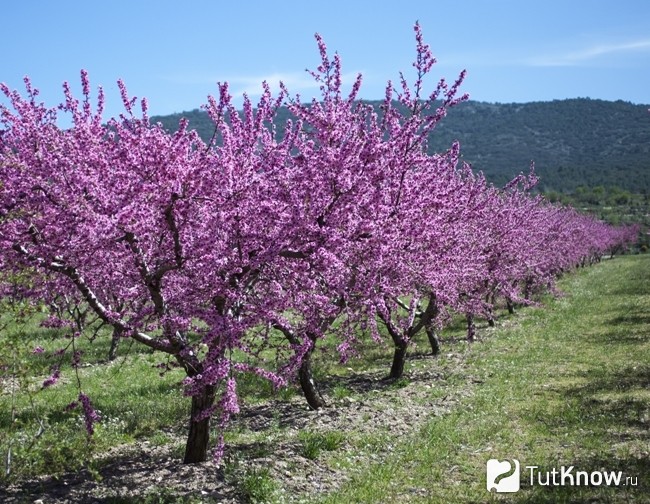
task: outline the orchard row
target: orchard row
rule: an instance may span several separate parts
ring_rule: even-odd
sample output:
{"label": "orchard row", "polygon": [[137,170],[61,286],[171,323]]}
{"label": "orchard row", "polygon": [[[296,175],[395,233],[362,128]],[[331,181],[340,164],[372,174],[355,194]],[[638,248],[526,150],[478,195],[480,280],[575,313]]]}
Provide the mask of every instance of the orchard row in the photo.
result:
{"label": "orchard row", "polygon": [[[312,408],[324,405],[311,373],[311,354],[327,338],[343,360],[353,356],[361,339],[392,340],[395,350],[390,376],[400,377],[410,342],[422,331],[437,351],[437,332],[455,312],[467,316],[469,339],[473,338],[474,317],[493,318],[494,303],[529,303],[539,291],[550,289],[560,273],[596,260],[635,239],[636,229],[613,227],[529,193],[536,181],[534,172],[517,177],[505,188],[495,188],[461,161],[458,143],[441,153],[428,154],[427,140],[449,109],[467,97],[458,94],[464,73],[452,85],[441,79],[427,95],[423,90],[435,61],[416,24],[417,55],[413,83],[400,73],[399,85],[387,84],[385,100],[379,112],[357,99],[362,76],[344,93],[339,55],[329,56],[323,41],[317,36],[321,62],[311,76],[320,84],[321,97],[306,104],[283,87],[275,98],[266,83],[256,106],[247,98],[239,112],[225,83],[205,107],[214,122],[215,136],[207,145],[183,121],[174,134],[149,121],[145,99],[138,108],[120,81],[125,113],[106,122],[101,116],[104,98],[100,88],[94,105],[87,75],[82,71],[83,98],[77,100],[64,85],[65,101],[56,109],[47,109],[26,78],[26,96],[2,87],[10,105],[2,108],[0,147],[0,262],[4,296],[18,296],[46,306],[59,307],[63,298],[76,307],[84,306],[112,330],[115,345],[124,337],[171,356],[186,374],[185,393],[193,397],[185,462],[203,461],[207,458],[211,417],[216,417],[220,433],[239,408],[235,383],[240,373],[257,373],[280,387],[297,377]],[[276,128],[274,118],[280,106],[288,106],[293,119]],[[90,432],[95,418],[89,398],[79,391]],[[54,311],[48,323],[74,327],[72,317]],[[72,125],[64,130],[57,125],[57,112],[69,115]],[[218,459],[224,447],[222,434],[215,450]]]}

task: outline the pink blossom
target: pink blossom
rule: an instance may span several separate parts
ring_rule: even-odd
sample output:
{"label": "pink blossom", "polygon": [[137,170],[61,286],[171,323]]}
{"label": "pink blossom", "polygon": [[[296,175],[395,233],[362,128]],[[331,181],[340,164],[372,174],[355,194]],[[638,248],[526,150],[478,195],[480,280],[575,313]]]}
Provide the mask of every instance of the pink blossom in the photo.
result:
{"label": "pink blossom", "polygon": [[100,420],[100,417],[97,413],[92,406],[91,400],[88,396],[81,392],[80,393],[78,399],[82,406],[84,414],[86,430],[90,437],[94,432],[94,424]]}
{"label": "pink blossom", "polygon": [[[266,83],[257,102],[246,96],[239,111],[224,82],[205,107],[214,124],[214,136],[207,145],[183,121],[175,134],[148,120],[146,100],[142,100],[140,117],[123,81],[117,82],[126,112],[118,118],[103,119],[103,92],[99,90],[96,110],[91,109],[89,76],[82,71],[83,100],[76,99],[66,83],[62,105],[49,109],[36,98],[38,92],[26,78],[26,98],[2,85],[7,105],[0,105],[0,260],[6,279],[29,270],[31,285],[23,295],[50,307],[60,296],[88,307],[93,316],[122,336],[165,354],[186,372],[185,394],[199,396],[211,390],[224,390],[216,406],[192,412],[196,424],[218,414],[220,433],[239,408],[234,373],[255,373],[279,387],[291,379],[326,337],[344,360],[354,354],[360,331],[381,344],[380,324],[398,348],[406,349],[420,331],[442,326],[452,312],[489,317],[497,296],[520,302],[533,302],[535,293],[551,288],[557,275],[635,240],[633,228],[616,228],[529,194],[537,179],[533,172],[519,176],[504,188],[495,187],[462,162],[459,142],[442,152],[429,153],[428,138],[451,109],[469,97],[460,93],[465,71],[450,84],[442,78],[425,94],[436,60],[416,24],[415,79],[400,73],[397,87],[389,82],[379,109],[357,101],[362,81],[359,76],[344,100],[341,56],[330,57],[323,38],[315,36],[321,62],[310,73],[320,87],[320,96],[304,103],[284,86],[275,98]],[[87,396],[79,394],[89,435],[98,419]],[[276,126],[279,106],[286,106],[293,116],[283,127]],[[57,112],[71,116],[72,126],[64,130],[57,125]],[[52,315],[44,324],[58,328],[69,323]],[[56,383],[58,369],[42,385]],[[215,455],[224,451],[221,433]]]}
{"label": "pink blossom", "polygon": [[53,372],[48,378],[44,380],[42,384],[42,388],[46,388],[56,384],[58,381],[60,377],[60,371],[57,366]]}

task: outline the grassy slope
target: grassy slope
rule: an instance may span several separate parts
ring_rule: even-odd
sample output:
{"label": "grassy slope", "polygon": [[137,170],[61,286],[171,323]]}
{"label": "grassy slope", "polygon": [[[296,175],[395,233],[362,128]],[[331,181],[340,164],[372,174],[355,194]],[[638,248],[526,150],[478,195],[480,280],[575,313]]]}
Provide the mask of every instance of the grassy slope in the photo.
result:
{"label": "grassy slope", "polygon": [[[404,397],[423,397],[426,405],[459,397],[444,415],[433,412],[422,430],[398,439],[389,426],[377,433],[351,430],[331,448],[323,448],[315,458],[325,473],[347,472],[353,478],[337,493],[323,499],[328,502],[483,502],[494,500],[529,502],[642,502],[650,484],[649,443],[650,403],[650,255],[618,258],[569,276],[560,283],[567,297],[546,301],[544,308],[523,310],[514,317],[505,317],[495,331],[482,330],[485,339],[469,347],[462,340],[462,326],[448,330],[442,357],[413,359],[407,364],[409,377],[425,368],[445,377],[434,381],[404,380],[408,387],[422,387],[420,393],[405,396],[385,390],[386,397],[397,409]],[[93,457],[117,445],[145,439],[153,445],[172,445],[175,458],[181,457],[188,404],[177,391],[182,375],[176,370],[160,378],[156,365],[162,358],[125,341],[119,360],[106,366],[107,337],[91,342],[79,337],[87,367],[80,369],[82,386],[103,414],[90,445],[87,441],[78,409],[64,414],[63,409],[78,394],[75,376],[66,362],[60,384],[42,391],[39,386],[56,360],[50,353],[68,342],[33,322],[4,336],[13,345],[22,346],[22,379],[32,391],[32,401],[22,392],[13,397],[11,383],[4,383],[0,401],[0,453],[4,460],[9,446],[12,451],[12,479],[62,473],[85,466],[101,472],[102,463]],[[638,479],[639,487],[624,489],[550,489],[524,486],[518,494],[489,495],[485,488],[485,462],[491,458],[518,458],[523,465],[537,465],[544,469],[571,464],[582,470],[619,470]],[[268,457],[280,443],[297,444],[303,456],[322,433],[301,432],[298,441],[289,436],[292,431],[277,428],[253,433],[268,445]],[[348,363],[360,376],[383,375],[388,367],[390,348],[371,347],[362,360]],[[240,384],[243,402],[261,404],[275,395],[256,380]],[[369,451],[365,444],[383,451],[396,447],[379,465],[345,461],[351,453]],[[240,494],[250,479],[255,487],[242,493],[273,499],[278,493],[261,487],[257,473],[239,478]],[[326,392],[334,399],[351,395],[370,404],[374,400],[371,392],[358,397],[336,378]],[[318,363],[317,376],[346,374],[347,369],[328,361]],[[227,435],[235,453],[250,440],[235,428]],[[171,494],[161,502],[176,502],[175,489],[159,489]],[[261,481],[282,488],[283,481],[273,482],[271,473]],[[312,494],[293,496],[309,503],[317,498]],[[46,352],[35,356],[30,349],[39,344]],[[10,364],[11,347],[3,347],[3,354]],[[40,437],[35,437],[41,420],[46,428]],[[12,422],[12,403],[15,398],[16,421]],[[295,415],[301,406],[287,407]],[[244,468],[253,466],[246,460],[241,460]]]}
{"label": "grassy slope", "polygon": [[[650,502],[650,447],[648,430],[650,420],[650,256],[616,258],[567,278],[560,283],[568,296],[548,302],[545,308],[527,310],[512,328],[499,330],[496,335],[473,349],[467,373],[479,382],[474,394],[461,403],[451,414],[431,420],[425,428],[394,453],[389,462],[375,466],[353,480],[338,493],[327,498],[325,502],[481,502],[502,500],[520,502]],[[530,487],[524,465],[536,465],[545,470],[572,464],[579,470],[622,470],[626,476],[638,477],[638,486],[624,488]],[[489,458],[518,458],[522,465],[522,490],[516,494],[489,495],[486,490],[485,464]]]}

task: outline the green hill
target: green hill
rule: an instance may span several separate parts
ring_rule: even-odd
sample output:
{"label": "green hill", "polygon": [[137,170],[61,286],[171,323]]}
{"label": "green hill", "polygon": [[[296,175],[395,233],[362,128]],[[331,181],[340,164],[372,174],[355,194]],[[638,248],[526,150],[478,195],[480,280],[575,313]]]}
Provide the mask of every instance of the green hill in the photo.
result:
{"label": "green hill", "polygon": [[[499,104],[471,101],[457,105],[431,135],[430,148],[437,151],[445,149],[455,140],[460,141],[463,158],[477,170],[483,171],[490,180],[499,186],[521,171],[527,172],[531,161],[535,162],[536,170],[541,179],[540,186],[541,191],[574,192],[579,187],[614,186],[638,193],[650,191],[650,113],[647,106],[620,101],[613,102],[580,98],[547,102]],[[191,126],[206,140],[212,136],[213,127],[205,111],[194,111],[153,118],[172,130],[176,128],[181,117],[188,117]],[[380,102],[369,102],[376,106]]]}

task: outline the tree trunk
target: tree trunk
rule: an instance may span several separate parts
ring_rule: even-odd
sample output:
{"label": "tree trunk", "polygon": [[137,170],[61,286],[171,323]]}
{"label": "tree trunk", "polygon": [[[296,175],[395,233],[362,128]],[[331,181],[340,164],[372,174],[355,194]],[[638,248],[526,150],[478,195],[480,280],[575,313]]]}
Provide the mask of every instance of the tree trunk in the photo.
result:
{"label": "tree trunk", "polygon": [[467,340],[471,342],[475,340],[476,330],[474,322],[474,317],[469,311],[466,315],[467,325]]}
{"label": "tree trunk", "polygon": [[431,352],[434,356],[440,354],[440,343],[439,339],[436,334],[434,329],[431,327],[427,327],[426,330],[427,335],[431,348]]}
{"label": "tree trunk", "polygon": [[108,360],[113,362],[117,356],[117,352],[121,338],[122,332],[120,328],[114,326],[112,335],[111,344],[108,355]]}
{"label": "tree trunk", "polygon": [[531,299],[532,291],[532,282],[529,278],[525,281],[524,294],[524,299],[528,301],[529,300]]}
{"label": "tree trunk", "polygon": [[207,409],[213,406],[215,398],[215,390],[214,386],[205,386],[198,395],[192,396],[191,409],[188,438],[187,438],[185,454],[183,464],[206,462],[208,452],[210,429],[210,416],[198,421],[194,421],[199,415]]}
{"label": "tree trunk", "polygon": [[[311,358],[315,348],[317,339],[312,333],[305,336],[310,339],[312,344],[310,348],[302,355],[298,372],[298,379],[305,398],[309,406],[313,411],[326,406],[326,404],[316,385],[313,375],[311,363]],[[282,332],[290,343],[295,349],[299,349],[302,344],[299,338],[288,328],[278,324],[276,328]],[[331,321],[326,322],[331,324]]]}
{"label": "tree trunk", "polygon": [[390,379],[397,379],[402,377],[404,369],[408,346],[408,341],[402,340],[395,342],[395,347],[392,365],[389,376]]}
{"label": "tree trunk", "polygon": [[87,310],[81,311],[80,306],[75,306],[71,312],[74,321],[78,332],[81,333],[84,331],[85,327],[87,314]]}
{"label": "tree trunk", "polygon": [[316,410],[322,407],[327,406],[317,387],[313,376],[311,364],[311,358],[314,346],[304,356],[298,372],[299,383],[310,408]]}
{"label": "tree trunk", "polygon": [[495,327],[494,307],[496,298],[496,293],[493,292],[486,297],[486,301],[488,306],[487,313],[487,320],[489,327]]}
{"label": "tree trunk", "polygon": [[515,312],[514,306],[511,299],[507,297],[506,302],[506,303],[509,314],[514,314]]}
{"label": "tree trunk", "polygon": [[486,319],[489,327],[495,327],[495,321],[494,316],[493,305],[490,305],[486,310]]}

